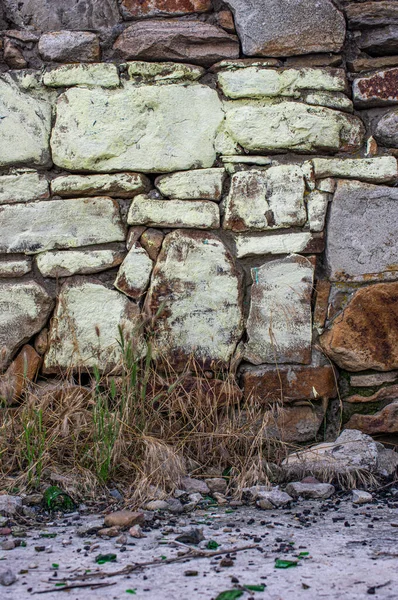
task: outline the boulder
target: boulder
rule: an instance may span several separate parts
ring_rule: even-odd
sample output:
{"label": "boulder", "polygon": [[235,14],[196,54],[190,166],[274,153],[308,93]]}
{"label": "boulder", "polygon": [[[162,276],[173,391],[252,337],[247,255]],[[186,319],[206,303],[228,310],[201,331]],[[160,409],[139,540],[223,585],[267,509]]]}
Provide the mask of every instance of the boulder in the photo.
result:
{"label": "boulder", "polygon": [[378,143],[382,146],[398,148],[398,109],[392,109],[379,118],[374,127],[374,135]]}
{"label": "boulder", "polygon": [[59,62],[94,62],[100,60],[100,50],[99,39],[96,34],[83,31],[60,31],[43,34],[40,38],[38,46],[39,53],[44,60]]}
{"label": "boulder", "polygon": [[53,301],[42,286],[35,282],[26,281],[19,283],[0,283],[0,312],[2,316],[0,324],[0,369],[4,369],[9,363],[16,351],[45,325],[53,305]]}
{"label": "boulder", "polygon": [[340,180],[338,184],[330,209],[327,231],[326,254],[327,267],[331,281],[377,281],[397,278],[398,249],[391,242],[398,234],[398,189],[394,187],[379,186],[353,181]]}
{"label": "boulder", "polygon": [[228,485],[226,480],[225,479],[220,477],[216,478],[209,478],[204,481],[207,485],[211,494],[217,493],[224,494],[226,493]]}
{"label": "boulder", "polygon": [[250,0],[226,0],[226,4],[232,9],[234,15],[235,23],[242,46],[244,54],[248,56],[263,56],[280,57],[308,54],[318,52],[340,52],[344,43],[346,27],[344,17],[331,0],[324,0],[320,2],[316,0],[258,0],[254,3]]}
{"label": "boulder", "polygon": [[369,493],[363,490],[358,490],[354,489],[353,491],[352,489],[352,494],[351,499],[353,504],[357,504],[359,505],[368,503],[372,502],[373,498],[372,494]]}
{"label": "boulder", "polygon": [[114,285],[115,287],[128,296],[134,299],[139,300],[146,291],[152,271],[153,263],[145,250],[138,243],[129,250],[119,269]]}
{"label": "boulder", "polygon": [[242,315],[242,291],[240,278],[232,257],[220,239],[213,234],[206,232],[177,230],[165,237],[152,277],[146,300],[146,311],[153,315],[160,313],[157,317],[153,342],[158,355],[167,357],[177,368],[184,369],[188,360],[193,357],[205,367],[226,366],[231,358],[242,333],[243,324]]}
{"label": "boulder", "polygon": [[263,509],[268,509],[264,505],[263,501],[270,502],[272,506],[276,508],[280,508],[285,506],[290,503],[294,499],[287,493],[282,491],[277,488],[275,488],[269,491],[259,491],[257,495],[257,505]]}
{"label": "boulder", "polygon": [[105,527],[118,527],[126,529],[135,525],[142,525],[144,522],[144,513],[140,512],[133,511],[127,510],[121,510],[109,514],[105,516],[104,521]]}
{"label": "boulder", "polygon": [[89,274],[96,273],[118,266],[123,260],[125,254],[123,250],[103,249],[105,250],[77,250],[44,252],[39,254],[36,259],[37,266],[41,274],[45,277],[55,278],[64,277],[80,274]]}
{"label": "boulder", "polygon": [[252,269],[251,305],[247,325],[248,342],[245,347],[244,356],[247,360],[255,364],[268,363],[298,363],[307,364],[311,362],[312,331],[311,300],[314,272],[314,265],[312,260],[296,255],[292,255],[285,258],[271,261]]}
{"label": "boulder", "polygon": [[239,57],[239,43],[237,37],[228,33],[224,30],[208,23],[197,20],[178,20],[167,19],[137,22],[127,28],[117,39],[113,47],[123,59],[137,59],[149,61],[179,61],[202,65],[210,65],[220,60]]}
{"label": "boulder", "polygon": [[122,13],[125,18],[132,18],[136,19],[149,17],[178,16],[194,13],[201,13],[211,10],[211,0],[140,0],[138,3],[137,0],[121,0],[121,9]]}

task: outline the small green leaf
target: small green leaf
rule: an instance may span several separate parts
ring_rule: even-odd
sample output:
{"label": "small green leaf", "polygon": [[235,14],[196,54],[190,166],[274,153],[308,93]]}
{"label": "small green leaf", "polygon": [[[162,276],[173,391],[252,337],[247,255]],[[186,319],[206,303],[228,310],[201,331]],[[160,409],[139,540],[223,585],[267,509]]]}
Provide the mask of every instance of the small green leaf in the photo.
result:
{"label": "small green leaf", "polygon": [[275,562],[275,568],[286,569],[286,568],[295,567],[297,566],[297,561],[295,560],[281,559],[276,559]]}
{"label": "small green leaf", "polygon": [[209,540],[206,547],[211,550],[217,550],[219,548],[219,544],[215,541],[213,540]]}
{"label": "small green leaf", "polygon": [[216,598],[216,600],[235,600],[243,595],[243,591],[241,590],[228,590],[220,593]]}

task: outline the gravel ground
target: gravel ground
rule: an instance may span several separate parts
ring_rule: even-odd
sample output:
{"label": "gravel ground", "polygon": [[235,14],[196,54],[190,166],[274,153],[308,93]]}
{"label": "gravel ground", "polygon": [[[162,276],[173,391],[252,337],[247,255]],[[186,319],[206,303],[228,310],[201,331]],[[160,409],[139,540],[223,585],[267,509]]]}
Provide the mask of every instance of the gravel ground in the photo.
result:
{"label": "gravel ground", "polygon": [[[375,499],[372,503],[355,507],[348,498],[340,500],[335,497],[327,501],[299,501],[286,508],[265,511],[248,507],[197,510],[189,515],[155,515],[143,528],[146,538],[134,539],[128,533],[120,545],[115,538],[102,539],[95,535],[77,536],[76,529],[104,515],[63,517],[41,528],[27,528],[26,546],[7,551],[0,550],[0,570],[9,569],[17,575],[17,581],[8,587],[0,586],[0,600],[22,600],[50,589],[43,597],[49,600],[59,600],[65,597],[75,600],[119,600],[133,596],[147,600],[178,599],[214,599],[225,590],[242,589],[242,599],[299,600],[331,599],[350,600],[372,596],[379,599],[398,600],[398,503],[384,498]],[[164,560],[176,557],[188,549],[173,542],[177,535],[192,528],[201,529],[205,539],[193,548],[208,553],[207,545],[211,540],[219,544],[217,551],[227,552],[219,556],[187,559],[181,562],[168,564]],[[70,586],[82,581],[72,581],[72,577],[85,571],[102,572],[104,576],[90,582],[109,583],[113,585],[93,590],[89,587],[64,590],[54,582],[65,579]],[[160,564],[137,570],[128,575],[107,576],[129,564],[158,560]],[[97,564],[94,559],[100,554],[113,553],[117,556],[115,563]],[[281,569],[274,567],[277,558],[297,561],[297,566]],[[265,584],[264,591],[249,591],[244,586]],[[248,545],[257,547],[237,552],[231,550]],[[51,546],[43,551],[35,550],[41,546]],[[45,537],[50,533],[57,537]]]}

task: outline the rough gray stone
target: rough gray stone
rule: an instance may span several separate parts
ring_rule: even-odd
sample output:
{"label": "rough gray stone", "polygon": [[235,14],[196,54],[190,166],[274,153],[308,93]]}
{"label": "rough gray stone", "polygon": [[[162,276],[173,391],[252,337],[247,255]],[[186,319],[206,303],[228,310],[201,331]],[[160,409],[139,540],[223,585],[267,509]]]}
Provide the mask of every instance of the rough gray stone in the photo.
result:
{"label": "rough gray stone", "polygon": [[213,202],[205,200],[194,200],[190,201],[180,200],[163,200],[153,199],[143,195],[135,197],[131,204],[128,215],[127,221],[129,225],[143,225],[154,227],[208,229],[218,229],[220,225],[220,219],[219,208],[217,204]]}
{"label": "rough gray stone", "polygon": [[183,172],[179,172],[157,178],[155,184],[158,189],[165,197],[189,200],[194,199],[204,199],[217,201],[221,199],[223,184],[226,174],[224,168],[213,168],[209,169],[192,170]]}
{"label": "rough gray stone", "polygon": [[231,7],[234,14],[236,27],[242,44],[244,54],[248,56],[262,56],[281,57],[321,52],[337,52],[341,50],[344,42],[346,26],[344,17],[336,8],[330,0],[276,0],[226,0],[226,4]]}
{"label": "rough gray stone", "polygon": [[350,26],[354,29],[358,29],[381,26],[398,25],[398,4],[393,0],[374,0],[360,3],[350,2],[345,8],[346,15]]}
{"label": "rough gray stone", "polygon": [[383,115],[377,122],[374,128],[374,135],[377,141],[380,145],[388,147],[397,148],[398,146],[398,109],[393,109]]}
{"label": "rough gray stone", "polygon": [[295,499],[301,497],[305,499],[326,499],[332,496],[335,492],[335,488],[333,485],[326,483],[312,483],[290,482],[286,487],[286,492]]}
{"label": "rough gray stone", "polygon": [[[262,500],[269,501],[274,507],[279,508],[285,506],[294,499],[287,493],[282,491],[277,488],[275,488],[270,491],[259,491],[257,497],[257,503]],[[264,506],[259,506],[262,508]]]}
{"label": "rough gray stone", "polygon": [[21,202],[26,202],[46,198],[49,196],[49,188],[47,180],[36,172],[32,171],[27,171],[4,176],[0,177],[0,204],[11,204]]}
{"label": "rough gray stone", "polygon": [[339,181],[331,206],[327,231],[326,256],[331,279],[335,281],[372,281],[397,279],[398,250],[393,242],[398,235],[398,189],[385,186],[377,186],[358,182]]}
{"label": "rough gray stone", "polygon": [[111,249],[95,250],[80,250],[58,251],[40,253],[36,259],[36,263],[39,270],[44,277],[50,277],[54,278],[71,276],[77,274],[88,274],[97,273],[117,266],[123,261],[124,251]]}
{"label": "rough gray stone", "polygon": [[116,65],[105,63],[99,63],[95,64],[90,64],[64,65],[48,71],[43,74],[43,84],[49,87],[66,87],[78,85],[91,86],[97,86],[109,88],[118,87],[120,82]]}
{"label": "rough gray stone", "polygon": [[227,482],[224,478],[218,477],[219,478],[215,477],[216,478],[209,478],[205,480],[206,483],[211,493],[218,493],[225,494],[225,493],[227,489]]}
{"label": "rough gray stone", "polygon": [[152,272],[153,264],[146,251],[139,244],[135,244],[129,251],[119,269],[114,285],[118,289],[128,296],[137,300],[144,294],[149,283],[150,276]]}
{"label": "rough gray stone", "polygon": [[44,60],[59,62],[96,62],[100,57],[100,49],[99,40],[96,34],[83,31],[61,31],[43,34],[40,38],[38,48],[40,54]]}
{"label": "rough gray stone", "polygon": [[11,585],[17,581],[17,577],[14,572],[10,569],[0,570],[0,585],[6,586],[10,586]]}
{"label": "rough gray stone", "polygon": [[378,56],[396,54],[398,47],[398,25],[389,25],[385,27],[373,28],[371,30],[363,31],[357,42],[359,48],[371,55]]}
{"label": "rough gray stone", "polygon": [[356,490],[352,490],[352,502],[355,504],[365,504],[373,501],[373,495],[363,490],[358,490],[354,489]]}
{"label": "rough gray stone", "polygon": [[6,495],[0,495],[0,514],[4,516],[11,516],[15,515],[22,506],[22,498],[18,496]]}
{"label": "rough gray stone", "polygon": [[129,173],[114,173],[116,174],[76,175],[67,175],[58,177],[52,180],[51,185],[51,190],[54,195],[68,198],[78,196],[97,196],[104,195],[119,198],[130,198],[140,193],[148,191],[151,186],[150,182],[147,177],[141,174]]}
{"label": "rough gray stone", "polygon": [[204,494],[204,495],[208,494],[210,490],[206,482],[206,481],[194,478],[188,477],[184,477],[181,481],[181,486],[183,490],[190,494],[197,493]]}
{"label": "rough gray stone", "polygon": [[27,257],[6,257],[4,258],[0,258],[0,278],[5,278],[20,277],[31,271],[31,259]]}

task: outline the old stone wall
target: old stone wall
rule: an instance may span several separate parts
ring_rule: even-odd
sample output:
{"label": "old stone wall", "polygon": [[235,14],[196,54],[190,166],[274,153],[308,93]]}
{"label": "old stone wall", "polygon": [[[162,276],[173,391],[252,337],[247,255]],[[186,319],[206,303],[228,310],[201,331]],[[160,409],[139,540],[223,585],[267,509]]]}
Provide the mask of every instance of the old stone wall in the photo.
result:
{"label": "old stone wall", "polygon": [[215,387],[225,371],[236,367],[244,406],[256,396],[264,401],[264,411],[277,402],[285,405],[275,432],[290,443],[321,439],[342,405],[344,423],[370,434],[393,434],[398,432],[398,107],[398,0],[270,0],[3,0],[0,9],[0,339],[1,395],[11,402],[23,393],[24,377],[51,377],[88,371],[96,366],[107,373],[120,363],[119,326],[127,338],[132,337],[138,354],[145,355],[145,341],[138,331],[140,313],[156,317],[153,334],[155,356],[168,359],[179,372],[193,355]]}

